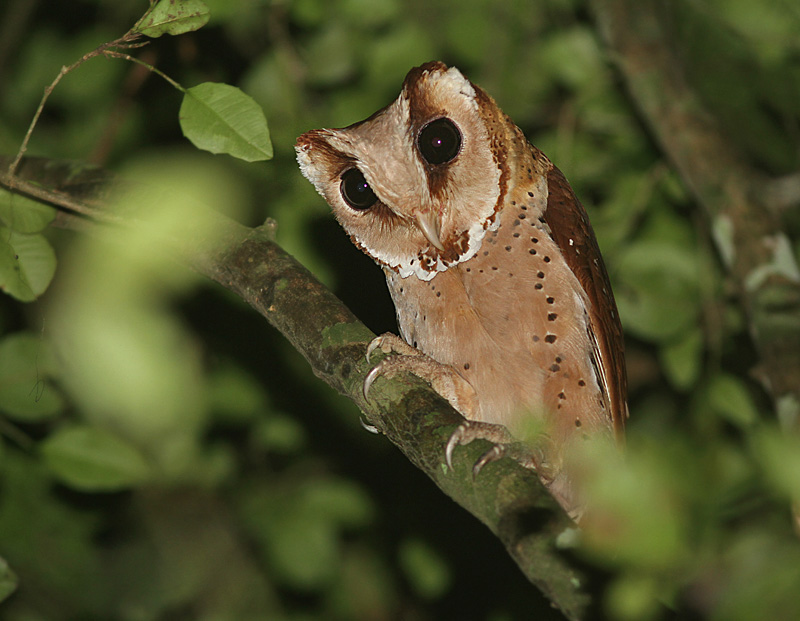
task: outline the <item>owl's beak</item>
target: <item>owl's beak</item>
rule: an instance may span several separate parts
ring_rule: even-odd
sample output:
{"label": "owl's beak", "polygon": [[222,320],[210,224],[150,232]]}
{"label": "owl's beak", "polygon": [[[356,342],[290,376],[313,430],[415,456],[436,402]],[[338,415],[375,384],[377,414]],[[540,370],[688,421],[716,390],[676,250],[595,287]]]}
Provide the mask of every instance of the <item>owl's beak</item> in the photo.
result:
{"label": "owl's beak", "polygon": [[421,231],[430,244],[443,252],[445,249],[439,237],[439,222],[435,213],[431,211],[424,213],[418,213],[415,219],[418,226]]}

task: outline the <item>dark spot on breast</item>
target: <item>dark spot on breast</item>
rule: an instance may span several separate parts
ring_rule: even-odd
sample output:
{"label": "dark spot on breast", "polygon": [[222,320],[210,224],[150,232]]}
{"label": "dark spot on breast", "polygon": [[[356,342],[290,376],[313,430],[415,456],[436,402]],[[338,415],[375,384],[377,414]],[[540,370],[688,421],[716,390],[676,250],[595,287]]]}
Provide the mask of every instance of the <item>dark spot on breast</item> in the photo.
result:
{"label": "dark spot on breast", "polygon": [[413,347],[416,348],[417,348],[417,342],[415,339],[412,344]]}
{"label": "dark spot on breast", "polygon": [[547,317],[548,321],[555,321],[557,318],[557,314],[555,313],[549,313]]}
{"label": "dark spot on breast", "polygon": [[544,272],[540,271],[537,273],[537,277],[541,279],[543,279],[545,276]]}
{"label": "dark spot on breast", "polygon": [[548,334],[545,338],[544,341],[551,344],[554,343],[557,339],[556,335],[552,334]]}
{"label": "dark spot on breast", "polygon": [[580,428],[582,424],[580,420],[581,419],[576,419],[575,422],[575,426],[578,428]]}
{"label": "dark spot on breast", "polygon": [[532,339],[534,343],[535,342],[539,342],[540,338],[536,335],[533,335]]}
{"label": "dark spot on breast", "polygon": [[471,269],[472,268],[469,267],[465,268],[465,271],[469,273],[470,271],[471,273]]}
{"label": "dark spot on breast", "polygon": [[517,232],[513,234],[514,239],[515,238],[519,238],[520,237],[520,233]]}
{"label": "dark spot on breast", "polygon": [[537,283],[534,285],[535,289],[540,290],[544,287],[543,286],[541,283]]}
{"label": "dark spot on breast", "polygon": [[557,372],[560,371],[560,367],[558,364],[554,364],[550,366],[550,370],[553,372]]}
{"label": "dark spot on breast", "polygon": [[401,294],[402,293],[404,292],[404,288],[402,287],[401,286],[399,290]]}
{"label": "dark spot on breast", "polygon": [[488,251],[484,251],[483,254],[483,256],[488,256],[489,254],[489,252]]}
{"label": "dark spot on breast", "polygon": [[555,359],[556,364],[557,363],[561,363],[562,362],[562,358],[561,356],[557,356]]}
{"label": "dark spot on breast", "polygon": [[523,205],[522,204],[521,208],[524,212],[525,211],[527,210],[527,206]]}
{"label": "dark spot on breast", "polygon": [[523,213],[522,213],[518,215],[518,217],[520,220],[524,220],[526,217],[527,216]]}
{"label": "dark spot on breast", "polygon": [[549,304],[553,304],[555,300],[554,299],[553,297],[548,297],[547,296],[546,301]]}
{"label": "dark spot on breast", "polygon": [[529,254],[534,255],[538,254],[536,253],[538,252],[534,249],[530,249],[529,252]]}
{"label": "dark spot on breast", "polygon": [[513,206],[517,205],[516,204],[516,201],[512,200],[510,204]]}
{"label": "dark spot on breast", "polygon": [[518,219],[515,219],[513,223],[513,226],[519,226],[521,223],[522,222]]}
{"label": "dark spot on breast", "polygon": [[527,193],[529,197],[534,197],[534,193],[530,191],[527,192]]}
{"label": "dark spot on breast", "polygon": [[498,269],[498,267],[494,266],[493,265],[491,269],[494,271],[497,271]]}
{"label": "dark spot on breast", "polygon": [[586,384],[585,380],[581,379],[578,381],[578,385],[582,387],[584,387]]}
{"label": "dark spot on breast", "polygon": [[538,243],[539,241],[539,239],[535,237],[532,237],[530,238],[532,243]]}
{"label": "dark spot on breast", "polygon": [[463,366],[463,367],[465,370],[469,370],[470,368],[470,363],[465,363]]}
{"label": "dark spot on breast", "polygon": [[510,252],[512,248],[510,248],[512,247],[507,245],[506,247],[505,245],[505,250],[509,252]]}
{"label": "dark spot on breast", "polygon": [[566,399],[566,396],[564,392],[563,391],[559,393],[558,396],[559,399],[564,400]]}
{"label": "dark spot on breast", "polygon": [[544,256],[543,260],[545,261],[543,262],[549,263],[551,260],[552,259],[548,256]]}

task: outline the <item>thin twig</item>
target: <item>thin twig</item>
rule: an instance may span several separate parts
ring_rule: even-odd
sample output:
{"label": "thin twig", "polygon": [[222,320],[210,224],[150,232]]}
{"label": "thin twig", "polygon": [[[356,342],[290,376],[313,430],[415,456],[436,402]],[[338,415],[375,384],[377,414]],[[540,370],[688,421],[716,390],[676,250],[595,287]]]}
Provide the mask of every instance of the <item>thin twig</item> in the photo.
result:
{"label": "thin twig", "polygon": [[103,54],[108,57],[127,60],[145,67],[152,72],[161,77],[178,90],[185,93],[187,89],[171,78],[166,74],[155,67],[140,59],[118,51],[109,49],[104,51]]}
{"label": "thin twig", "polygon": [[[89,60],[101,55],[114,56],[118,54],[129,60],[136,60],[131,57],[115,51],[114,48],[128,49],[140,47],[148,43],[137,41],[141,35],[130,31],[122,37],[113,41],[104,43],[86,54],[69,66],[63,66],[51,84],[46,87],[42,98],[15,157],[8,169],[8,173],[11,183],[11,187],[15,187],[14,182],[16,173],[20,162],[27,151],[30,139],[42,113],[45,105],[54,89],[67,74],[73,71]],[[156,70],[150,66],[150,70]]]}

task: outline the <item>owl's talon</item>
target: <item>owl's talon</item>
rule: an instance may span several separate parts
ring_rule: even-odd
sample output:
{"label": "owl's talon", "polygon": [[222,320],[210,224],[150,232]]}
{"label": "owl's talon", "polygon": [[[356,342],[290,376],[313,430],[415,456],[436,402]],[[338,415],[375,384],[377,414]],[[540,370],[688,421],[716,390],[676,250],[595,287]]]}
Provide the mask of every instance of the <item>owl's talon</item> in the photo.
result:
{"label": "owl's talon", "polygon": [[372,368],[366,377],[362,388],[364,399],[369,402],[369,392],[371,387],[374,382],[382,372],[382,368],[383,364],[379,362],[379,364]]}
{"label": "owl's talon", "polygon": [[451,435],[446,446],[445,453],[445,457],[446,463],[449,469],[453,470],[452,458],[453,452],[455,447],[461,445],[461,440],[464,436],[469,425],[468,421],[460,425]]}
{"label": "owl's talon", "polygon": [[371,357],[375,350],[381,347],[383,342],[383,336],[378,336],[371,341],[368,345],[365,356],[368,362],[370,361]]}
{"label": "owl's talon", "polygon": [[543,463],[543,457],[536,457],[539,452],[536,447],[531,447],[516,440],[508,430],[501,425],[476,421],[465,421],[451,434],[445,449],[445,461],[449,469],[453,469],[452,460],[453,452],[456,446],[468,444],[477,439],[485,440],[492,443],[492,447],[481,456],[472,467],[473,477],[475,479],[486,465],[506,457],[510,457],[525,467],[538,471],[538,464]]}
{"label": "owl's talon", "polygon": [[375,426],[368,423],[363,418],[359,418],[359,421],[362,427],[367,431],[373,434],[379,435],[381,433],[379,429]]}
{"label": "owl's talon", "polygon": [[490,450],[483,454],[473,466],[472,472],[473,474],[473,479],[477,478],[477,477],[485,465],[501,459],[507,454],[507,445],[499,444],[495,444]]}

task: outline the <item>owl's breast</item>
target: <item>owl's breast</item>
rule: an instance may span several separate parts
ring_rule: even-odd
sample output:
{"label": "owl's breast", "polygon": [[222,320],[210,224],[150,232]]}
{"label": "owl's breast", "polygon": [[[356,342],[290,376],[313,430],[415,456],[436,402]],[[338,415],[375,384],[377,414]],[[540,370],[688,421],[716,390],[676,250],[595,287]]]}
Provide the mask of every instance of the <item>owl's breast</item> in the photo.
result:
{"label": "owl's breast", "polygon": [[407,342],[439,362],[451,366],[475,388],[478,399],[477,420],[506,425],[517,437],[524,436],[532,420],[548,421],[550,434],[565,435],[608,427],[587,318],[585,294],[531,201],[510,201],[503,210],[497,230],[489,232],[476,256],[425,281],[412,277],[404,278],[386,269],[387,281],[396,309],[401,334]]}

